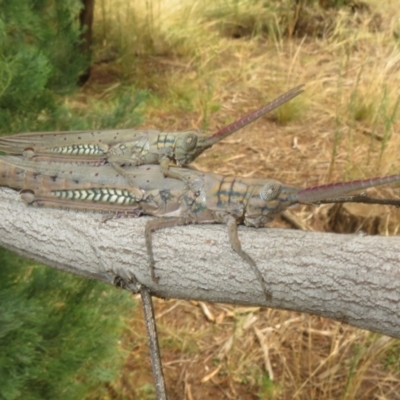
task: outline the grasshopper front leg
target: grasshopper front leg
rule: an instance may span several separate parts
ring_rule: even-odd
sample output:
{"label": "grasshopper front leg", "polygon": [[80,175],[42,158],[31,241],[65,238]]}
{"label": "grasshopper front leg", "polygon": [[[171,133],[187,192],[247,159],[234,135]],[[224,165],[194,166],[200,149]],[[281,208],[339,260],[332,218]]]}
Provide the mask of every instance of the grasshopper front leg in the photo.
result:
{"label": "grasshopper front leg", "polygon": [[155,219],[147,222],[145,229],[145,238],[146,246],[149,262],[149,266],[151,274],[152,280],[158,284],[159,278],[155,273],[155,263],[153,250],[152,239],[152,233],[158,230],[163,229],[169,227],[181,226],[186,225],[189,223],[188,219],[183,217],[174,217],[170,218],[165,218]]}
{"label": "grasshopper front leg", "polygon": [[238,236],[238,232],[237,223],[234,217],[228,216],[226,219],[226,223],[228,230],[228,235],[231,246],[234,251],[246,262],[250,265],[262,288],[264,292],[266,298],[269,302],[272,298],[272,294],[267,288],[266,283],[258,267],[254,260],[241,248],[241,244]]}
{"label": "grasshopper front leg", "polygon": [[[149,260],[149,266],[152,278],[154,282],[158,283],[159,279],[155,273],[155,263],[152,242],[152,233],[158,230],[163,229],[168,227],[183,226],[191,223],[188,218],[180,217],[182,218],[165,218],[152,220],[147,223],[145,229],[145,235],[146,247]],[[250,265],[260,283],[266,298],[269,302],[271,300],[272,296],[270,292],[267,288],[266,283],[261,273],[253,259],[248,254],[242,250],[238,235],[236,219],[230,215],[226,220],[228,231],[229,240],[232,248],[242,259]]]}
{"label": "grasshopper front leg", "polygon": [[170,169],[170,159],[167,157],[163,157],[160,161],[160,168],[163,175],[165,177],[176,179],[180,180],[187,184],[190,179],[178,172],[175,172]]}

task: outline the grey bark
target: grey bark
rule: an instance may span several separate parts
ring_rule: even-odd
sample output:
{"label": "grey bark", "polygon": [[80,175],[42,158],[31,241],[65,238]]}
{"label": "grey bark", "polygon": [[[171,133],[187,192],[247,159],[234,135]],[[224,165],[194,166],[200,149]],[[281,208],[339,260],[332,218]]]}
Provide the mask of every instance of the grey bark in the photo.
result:
{"label": "grey bark", "polygon": [[156,296],[263,306],[305,312],[330,318],[359,327],[400,338],[400,254],[399,237],[362,236],[299,231],[287,229],[252,229],[241,227],[239,233],[243,247],[256,261],[273,295],[272,301],[266,301],[262,290],[250,267],[230,249],[226,229],[221,225],[175,227],[153,234],[157,273],[160,278],[158,285],[150,279],[144,237],[144,227],[148,217],[112,219],[103,223],[104,215],[98,214],[27,207],[19,200],[17,192],[4,188],[0,188],[0,245],[6,248],[55,268],[113,284],[123,282],[129,290],[136,290],[135,278]]}

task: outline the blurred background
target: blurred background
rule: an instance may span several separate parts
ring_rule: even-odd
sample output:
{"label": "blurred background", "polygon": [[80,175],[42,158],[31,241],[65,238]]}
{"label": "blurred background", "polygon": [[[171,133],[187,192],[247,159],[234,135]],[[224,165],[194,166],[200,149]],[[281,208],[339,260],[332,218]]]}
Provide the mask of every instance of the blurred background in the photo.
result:
{"label": "blurred background", "polygon": [[[305,83],[305,93],[208,150],[196,160],[195,166],[203,170],[247,176],[267,177],[302,186],[399,173],[400,6],[393,0],[105,0],[0,0],[0,134],[35,131],[144,127],[170,131],[201,129],[212,133],[293,87]],[[319,317],[279,310],[156,299],[156,313],[167,385],[171,399],[400,399],[400,341]],[[111,287],[58,272],[0,249],[0,399],[155,399],[146,334],[138,298]],[[400,227],[400,211],[389,206],[349,205],[298,207],[275,221],[272,226],[331,232],[397,235]],[[396,188],[382,188],[371,192],[381,196],[396,196]]]}

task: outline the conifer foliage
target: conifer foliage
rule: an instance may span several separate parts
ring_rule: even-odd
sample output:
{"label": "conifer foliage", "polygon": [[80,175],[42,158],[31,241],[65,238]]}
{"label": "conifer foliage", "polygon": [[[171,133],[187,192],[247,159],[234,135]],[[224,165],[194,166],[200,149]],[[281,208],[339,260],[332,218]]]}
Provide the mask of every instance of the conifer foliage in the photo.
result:
{"label": "conifer foliage", "polygon": [[[26,260],[0,248],[0,400],[29,400],[101,398],[101,392],[120,371],[122,359],[118,343],[121,337],[124,318],[128,316],[133,304],[129,294],[99,283],[57,271]],[[81,49],[79,15],[82,5],[80,0],[0,0],[0,133],[13,133],[26,131],[94,129],[134,126],[140,120],[135,109],[143,96],[124,88],[113,96],[96,103],[95,99],[87,99],[91,106],[84,110],[69,108],[64,96],[71,94],[76,87],[79,75],[88,68],[87,60]]]}
{"label": "conifer foliage", "polygon": [[95,392],[97,397],[110,381],[114,379],[122,366],[122,354],[118,347],[123,325],[122,316],[127,316],[133,305],[127,292],[123,292],[99,283],[31,263],[0,248],[0,399],[9,400],[19,399],[24,400],[82,399]]}
{"label": "conifer foliage", "polygon": [[88,67],[88,58],[79,50],[81,29],[78,16],[83,3],[78,0],[16,0],[10,1],[0,0],[0,128],[2,132],[29,130],[35,130],[34,124],[38,122],[37,117],[54,112],[57,106],[57,95],[68,93],[75,88],[79,75]]}

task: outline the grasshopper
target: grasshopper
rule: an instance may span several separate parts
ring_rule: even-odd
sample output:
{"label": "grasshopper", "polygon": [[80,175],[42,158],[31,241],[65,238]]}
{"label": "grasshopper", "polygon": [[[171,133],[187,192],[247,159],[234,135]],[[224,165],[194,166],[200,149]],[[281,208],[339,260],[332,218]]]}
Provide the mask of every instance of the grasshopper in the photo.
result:
{"label": "grasshopper", "polygon": [[267,226],[277,215],[293,205],[316,203],[322,200],[340,196],[355,191],[386,184],[400,182],[400,175],[347,182],[304,188],[288,185],[272,179],[235,177],[179,168],[179,172],[185,177],[185,181],[164,177],[158,166],[150,165],[135,167],[125,167],[125,172],[136,186],[128,184],[125,176],[120,175],[110,166],[80,166],[54,162],[50,163],[38,163],[18,157],[4,156],[0,158],[0,185],[22,190],[21,195],[24,202],[30,205],[120,213],[133,216],[148,215],[159,217],[147,222],[145,229],[145,239],[152,279],[157,283],[158,279],[155,273],[155,262],[152,243],[152,233],[162,228],[194,224],[222,223],[227,225],[229,240],[232,248],[252,269],[262,288],[266,298],[271,300],[271,294],[263,277],[254,260],[241,247],[237,227],[241,225],[258,228]]}
{"label": "grasshopper", "polygon": [[179,166],[186,166],[194,160],[204,151],[225,138],[302,93],[302,84],[283,94],[268,104],[210,135],[197,131],[175,132],[166,133],[155,130],[118,129],[98,131],[52,132],[25,133],[3,137],[0,137],[0,150],[10,154],[23,155],[28,159],[61,161],[66,162],[101,163],[108,162],[122,175],[126,174],[121,165],[128,164],[136,166],[146,164],[159,164],[164,175],[172,178],[183,179],[178,170],[174,171],[170,170],[169,166],[171,162]]}

